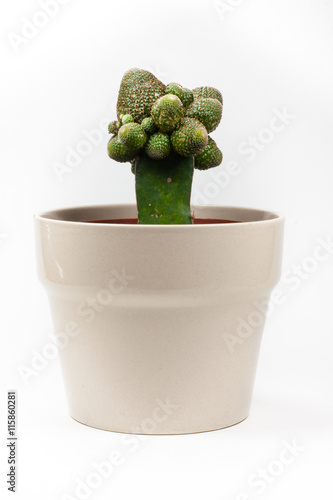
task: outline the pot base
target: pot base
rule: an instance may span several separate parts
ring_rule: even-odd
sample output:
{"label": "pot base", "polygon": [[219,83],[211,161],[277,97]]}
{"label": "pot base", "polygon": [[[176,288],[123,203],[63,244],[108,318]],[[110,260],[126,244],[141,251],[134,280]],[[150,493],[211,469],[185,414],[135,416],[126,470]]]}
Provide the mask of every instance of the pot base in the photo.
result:
{"label": "pot base", "polygon": [[90,428],[110,432],[114,432],[120,434],[140,435],[163,436],[178,435],[182,435],[199,434],[209,432],[213,432],[229,428],[239,424],[243,422],[247,419],[249,415],[247,415],[239,421],[224,426],[204,429],[202,430],[193,431],[173,432],[172,433],[168,432],[153,432],[149,433],[145,432],[135,432],[120,430],[116,430],[109,428],[103,428],[91,425],[76,418],[71,415],[69,416],[76,422]]}

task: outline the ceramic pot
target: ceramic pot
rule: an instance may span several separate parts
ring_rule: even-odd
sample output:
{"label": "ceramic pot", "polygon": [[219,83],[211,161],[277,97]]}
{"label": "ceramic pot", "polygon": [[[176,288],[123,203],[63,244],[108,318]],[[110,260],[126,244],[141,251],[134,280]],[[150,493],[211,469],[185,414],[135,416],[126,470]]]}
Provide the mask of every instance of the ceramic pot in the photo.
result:
{"label": "ceramic pot", "polygon": [[238,423],[248,416],[262,334],[269,297],[280,276],[283,236],[283,216],[270,212],[240,207],[222,207],[216,206],[194,207],[195,217],[243,221],[226,224],[169,225],[99,224],[80,221],[136,217],[136,205],[102,205],[54,210],[35,216],[38,270],[39,277],[48,294],[55,330],[59,343],[59,353],[71,416],[78,421],[96,428],[127,433],[158,434],[182,434],[219,429]]}

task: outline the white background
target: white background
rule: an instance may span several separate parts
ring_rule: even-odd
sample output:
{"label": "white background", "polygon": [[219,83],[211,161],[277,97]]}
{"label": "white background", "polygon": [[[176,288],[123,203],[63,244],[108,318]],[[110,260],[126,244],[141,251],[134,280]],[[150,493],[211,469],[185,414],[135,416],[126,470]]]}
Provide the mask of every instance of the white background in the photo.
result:
{"label": "white background", "polygon": [[[41,16],[43,0],[18,0],[1,4],[1,136],[0,231],[2,367],[1,386],[1,488],[4,492],[7,468],[6,431],[6,390],[18,390],[18,491],[15,498],[36,500],[74,498],[79,478],[86,483],[96,464],[106,460],[113,451],[121,453],[124,462],[86,498],[148,499],[281,500],[328,498],[332,495],[332,307],[332,244],[316,258],[319,241],[332,241],[333,144],[332,140],[333,36],[333,3],[329,0],[240,0],[208,1],[187,0],[149,1],[63,0],[50,14]],[[123,445],[122,435],[95,430],[76,423],[69,417],[57,359],[50,359],[24,382],[18,367],[32,367],[36,353],[43,353],[52,328],[46,295],[36,278],[32,213],[61,206],[135,201],[134,180],[129,164],[114,163],[106,156],[106,127],[70,169],[65,161],[69,151],[78,150],[89,133],[115,118],[115,100],[123,72],[132,67],[148,68],[165,83],[176,81],[189,88],[208,84],[221,89],[225,100],[222,123],[213,136],[225,154],[219,183],[211,172],[195,172],[194,195],[200,203],[238,205],[276,210],[286,215],[284,277],[279,285],[284,303],[274,307],[266,325],[250,417],[240,425],[220,431],[189,436],[153,437],[138,442],[136,452]],[[278,469],[276,462],[285,446],[294,442],[298,447],[293,462]],[[279,472],[254,487],[251,481],[262,469]],[[267,130],[277,111],[290,117],[280,122],[280,132]],[[251,137],[259,141],[250,154],[248,143]],[[56,174],[59,163],[68,167],[62,176]],[[231,164],[237,167],[237,175],[227,174]]]}

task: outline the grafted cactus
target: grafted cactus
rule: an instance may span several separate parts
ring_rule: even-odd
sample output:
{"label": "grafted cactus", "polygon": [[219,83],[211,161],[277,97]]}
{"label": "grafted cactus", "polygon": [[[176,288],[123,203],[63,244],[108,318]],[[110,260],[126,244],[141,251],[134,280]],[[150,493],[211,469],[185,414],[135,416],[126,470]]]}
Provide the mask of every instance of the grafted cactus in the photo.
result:
{"label": "grafted cactus", "polygon": [[176,83],[163,84],[150,72],[134,68],[124,74],[120,87],[117,105],[117,119],[109,124],[109,132],[113,135],[108,143],[108,153],[111,158],[119,162],[130,162],[136,178],[136,193],[139,224],[193,224],[190,206],[191,191],[194,168],[205,170],[219,165],[222,161],[222,153],[214,141],[208,134],[216,129],[221,119],[223,102],[220,91],[212,87],[196,87],[193,91]]}

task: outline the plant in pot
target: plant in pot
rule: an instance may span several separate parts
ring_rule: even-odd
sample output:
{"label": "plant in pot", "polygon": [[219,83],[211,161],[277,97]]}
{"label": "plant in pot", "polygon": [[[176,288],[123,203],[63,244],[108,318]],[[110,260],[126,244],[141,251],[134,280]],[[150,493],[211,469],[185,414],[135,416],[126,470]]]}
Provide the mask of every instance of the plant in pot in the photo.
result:
{"label": "plant in pot", "polygon": [[39,278],[47,289],[55,330],[64,340],[59,353],[71,417],[95,428],[129,433],[158,434],[177,434],[219,429],[240,422],[248,416],[261,340],[269,297],[280,276],[283,236],[283,216],[269,211],[239,207],[207,206],[190,206],[193,171],[216,167],[222,162],[222,153],[209,135],[219,124],[222,113],[222,95],[216,88],[200,87],[190,90],[175,83],[165,85],[147,70],[131,69],[125,73],[120,86],[117,107],[117,119],[109,124],[108,154],[114,161],[131,163],[136,183],[136,205],[103,205],[76,207],[50,211],[35,216]]}

